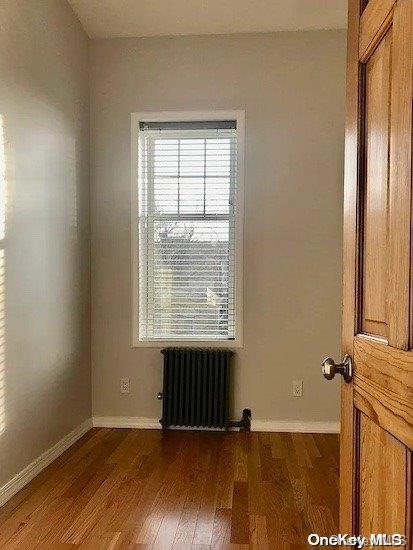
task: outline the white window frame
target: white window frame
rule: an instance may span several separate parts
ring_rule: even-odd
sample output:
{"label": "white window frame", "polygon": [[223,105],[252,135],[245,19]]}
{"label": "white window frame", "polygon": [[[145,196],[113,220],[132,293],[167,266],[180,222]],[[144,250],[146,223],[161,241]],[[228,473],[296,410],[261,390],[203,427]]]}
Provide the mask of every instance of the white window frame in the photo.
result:
{"label": "white window frame", "polygon": [[[131,114],[131,251],[132,313],[131,317],[132,347],[143,347],[156,348],[172,346],[177,347],[190,347],[239,348],[243,347],[243,237],[244,215],[244,173],[245,129],[245,110],[214,110],[212,111],[182,111],[139,112]],[[138,195],[139,159],[139,128],[140,122],[204,121],[237,120],[237,175],[235,225],[236,230],[235,239],[235,340],[229,340],[156,340],[144,341],[139,339],[139,236],[138,209],[139,199]]]}

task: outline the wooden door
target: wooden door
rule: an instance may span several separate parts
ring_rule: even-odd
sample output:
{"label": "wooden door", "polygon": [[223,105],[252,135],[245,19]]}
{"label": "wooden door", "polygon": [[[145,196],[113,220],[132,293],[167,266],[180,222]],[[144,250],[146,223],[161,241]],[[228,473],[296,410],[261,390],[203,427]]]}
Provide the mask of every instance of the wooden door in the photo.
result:
{"label": "wooden door", "polygon": [[408,548],[412,549],[413,417],[413,308],[412,257],[412,60],[413,0],[349,0],[349,9],[344,229],[343,351],[353,357],[354,375],[351,383],[342,382],[341,480],[340,493],[340,531],[368,535],[372,533],[399,533],[408,536]]}

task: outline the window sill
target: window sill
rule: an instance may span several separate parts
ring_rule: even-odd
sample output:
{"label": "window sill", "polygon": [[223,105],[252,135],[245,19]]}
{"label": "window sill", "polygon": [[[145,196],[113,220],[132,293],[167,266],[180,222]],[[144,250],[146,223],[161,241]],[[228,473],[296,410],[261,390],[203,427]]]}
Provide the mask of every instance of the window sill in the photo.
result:
{"label": "window sill", "polygon": [[132,342],[131,348],[166,348],[170,347],[189,348],[203,348],[226,349],[238,349],[243,347],[243,343],[240,339],[230,340],[210,340],[206,341],[200,340],[183,341],[173,340],[164,340],[142,341],[137,339]]}

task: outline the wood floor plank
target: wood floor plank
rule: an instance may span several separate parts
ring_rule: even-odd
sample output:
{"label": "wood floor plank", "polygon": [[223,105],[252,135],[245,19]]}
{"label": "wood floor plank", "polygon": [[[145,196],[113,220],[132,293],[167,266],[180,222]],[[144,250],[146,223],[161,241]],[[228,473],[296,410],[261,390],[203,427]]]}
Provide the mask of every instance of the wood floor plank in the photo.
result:
{"label": "wood floor plank", "polygon": [[313,466],[312,460],[310,455],[308,451],[308,447],[305,445],[305,441],[304,434],[299,433],[295,433],[290,435],[298,458],[298,462],[300,466],[307,468],[312,468]]}
{"label": "wood floor plank", "polygon": [[189,508],[183,508],[179,521],[172,547],[175,550],[186,550],[191,548],[196,526],[198,511],[197,509]]}
{"label": "wood floor plank", "polygon": [[231,542],[238,544],[248,544],[249,540],[248,502],[248,483],[243,481],[234,481],[234,488],[231,523]]}
{"label": "wood floor plank", "polygon": [[250,515],[250,545],[253,550],[269,550],[269,547],[267,533],[267,524],[265,516],[260,516]]}
{"label": "wood floor plank", "polygon": [[231,530],[232,514],[230,509],[217,509],[215,515],[211,548],[214,549],[220,549],[228,547],[231,541]]}
{"label": "wood floor plank", "polygon": [[0,510],[0,549],[9,550],[145,550],[150,548],[157,550],[247,550],[299,550],[307,547],[306,540],[310,532],[327,534],[338,530],[338,479],[339,445],[337,436],[328,434],[167,432],[148,430],[93,429],[54,462]]}

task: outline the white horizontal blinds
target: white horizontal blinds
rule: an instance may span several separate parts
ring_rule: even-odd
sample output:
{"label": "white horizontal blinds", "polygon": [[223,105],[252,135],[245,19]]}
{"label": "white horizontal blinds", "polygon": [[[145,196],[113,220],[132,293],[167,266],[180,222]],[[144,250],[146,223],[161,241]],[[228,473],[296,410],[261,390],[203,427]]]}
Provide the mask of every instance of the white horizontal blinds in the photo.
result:
{"label": "white horizontal blinds", "polygon": [[203,122],[199,123],[179,123],[156,125],[141,124],[140,139],[139,223],[140,227],[140,306],[139,335],[141,340],[163,339],[180,340],[226,340],[235,338],[235,200],[237,153],[235,122]]}

